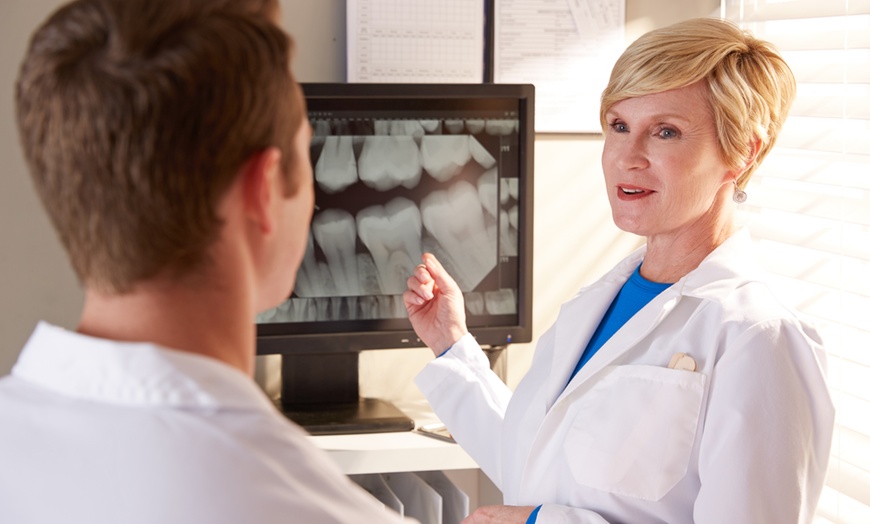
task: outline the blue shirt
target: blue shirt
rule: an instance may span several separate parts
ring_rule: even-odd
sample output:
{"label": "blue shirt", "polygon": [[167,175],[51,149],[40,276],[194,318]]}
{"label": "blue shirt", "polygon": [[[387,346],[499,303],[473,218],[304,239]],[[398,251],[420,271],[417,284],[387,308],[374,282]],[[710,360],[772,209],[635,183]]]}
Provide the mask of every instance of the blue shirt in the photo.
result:
{"label": "blue shirt", "polygon": [[593,335],[571,375],[570,381],[574,376],[611,337],[633,316],[647,304],[672,284],[668,283],[659,283],[648,280],[640,275],[640,266],[638,266],[628,279],[612,302]]}

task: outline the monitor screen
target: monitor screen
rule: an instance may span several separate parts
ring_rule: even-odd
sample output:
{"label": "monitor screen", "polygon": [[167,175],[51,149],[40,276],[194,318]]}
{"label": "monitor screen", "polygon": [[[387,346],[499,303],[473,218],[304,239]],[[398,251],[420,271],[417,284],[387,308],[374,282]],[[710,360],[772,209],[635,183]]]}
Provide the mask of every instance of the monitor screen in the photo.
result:
{"label": "monitor screen", "polygon": [[476,84],[302,84],[313,134],[310,153],[315,182],[315,206],[307,250],[292,295],[282,304],[257,316],[258,353],[315,354],[422,346],[411,327],[401,296],[424,251],[433,253],[457,282],[465,298],[468,329],[482,345],[499,346],[531,340],[533,106],[532,85]]}

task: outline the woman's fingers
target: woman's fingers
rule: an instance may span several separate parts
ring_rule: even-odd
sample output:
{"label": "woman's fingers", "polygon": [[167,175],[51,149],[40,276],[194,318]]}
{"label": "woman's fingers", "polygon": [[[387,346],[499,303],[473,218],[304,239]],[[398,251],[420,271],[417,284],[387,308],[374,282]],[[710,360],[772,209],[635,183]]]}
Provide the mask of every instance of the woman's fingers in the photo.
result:
{"label": "woman's fingers", "polygon": [[420,265],[415,268],[414,274],[406,281],[407,290],[405,293],[410,295],[405,298],[405,302],[417,305],[421,305],[425,302],[434,298],[434,288],[435,282],[424,265]]}
{"label": "woman's fingers", "polygon": [[433,254],[429,253],[424,253],[423,258],[424,266],[428,275],[434,280],[438,287],[447,290],[454,290],[457,288],[456,283]]}

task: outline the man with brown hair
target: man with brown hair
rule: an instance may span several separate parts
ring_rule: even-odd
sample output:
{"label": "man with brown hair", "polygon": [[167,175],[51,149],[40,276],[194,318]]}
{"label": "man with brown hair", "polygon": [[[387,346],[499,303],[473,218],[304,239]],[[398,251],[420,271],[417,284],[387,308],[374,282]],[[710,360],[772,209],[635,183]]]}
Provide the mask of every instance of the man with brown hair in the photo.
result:
{"label": "man with brown hair", "polygon": [[255,313],[277,305],[289,294],[305,249],[313,203],[312,177],[308,152],[310,133],[301,92],[290,71],[291,40],[275,23],[277,0],[78,0],[59,9],[34,33],[17,82],[17,115],[22,144],[33,181],[85,290],[84,308],[75,333],[42,322],[29,340],[10,376],[0,381],[0,522],[172,523],[269,522],[395,522],[400,520],[342,475],[333,464],[307,441],[305,433],[282,417],[252,380],[255,349]]}

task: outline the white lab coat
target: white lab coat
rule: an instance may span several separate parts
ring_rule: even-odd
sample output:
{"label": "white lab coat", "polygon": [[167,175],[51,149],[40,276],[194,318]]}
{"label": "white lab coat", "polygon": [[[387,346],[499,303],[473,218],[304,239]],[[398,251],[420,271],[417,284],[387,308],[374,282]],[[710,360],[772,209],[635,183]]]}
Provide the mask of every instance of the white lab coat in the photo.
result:
{"label": "white lab coat", "polygon": [[[466,336],[447,353],[429,364],[415,381],[460,444],[502,490],[506,505],[543,505],[536,522],[715,523],[809,523],[823,485],[831,442],[834,412],[824,376],[824,351],[818,333],[782,305],[758,276],[748,232],[740,230],[699,265],[631,318],[565,386],[578,359],[612,299],[645,255],[643,247],[563,305],[555,324],[540,338],[530,369],[513,394],[489,369],[488,362],[471,336]],[[698,364],[695,372],[667,368],[673,353],[688,353]]]}
{"label": "white lab coat", "polygon": [[127,343],[89,337],[40,322],[9,376],[0,379],[0,524],[216,524],[301,522],[318,524],[399,523],[403,520],[347,479],[327,456],[309,442],[307,434],[280,414],[249,376],[215,359],[145,343]]}

